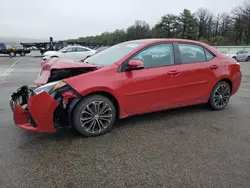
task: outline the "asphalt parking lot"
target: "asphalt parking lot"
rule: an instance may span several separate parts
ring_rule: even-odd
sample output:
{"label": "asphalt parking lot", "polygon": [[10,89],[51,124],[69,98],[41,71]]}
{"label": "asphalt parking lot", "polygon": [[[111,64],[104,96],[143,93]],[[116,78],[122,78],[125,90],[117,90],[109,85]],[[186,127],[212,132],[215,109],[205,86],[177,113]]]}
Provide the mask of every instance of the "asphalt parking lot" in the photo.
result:
{"label": "asphalt parking lot", "polygon": [[250,187],[250,62],[241,63],[243,78],[240,90],[236,95],[232,97],[230,103],[225,110],[217,112],[211,110],[203,105],[166,111],[128,118],[118,121],[113,131],[103,136],[94,138],[85,138],[70,130],[64,130],[54,134],[43,134],[31,133],[15,127],[8,104],[9,94],[23,84],[32,84],[39,71],[40,65],[40,59],[31,56],[11,58],[7,57],[0,57],[0,88],[1,92],[0,105],[0,187],[6,188],[63,187],[71,188],[80,187],[92,188],[145,187],[153,188],[160,187],[242,187]]}

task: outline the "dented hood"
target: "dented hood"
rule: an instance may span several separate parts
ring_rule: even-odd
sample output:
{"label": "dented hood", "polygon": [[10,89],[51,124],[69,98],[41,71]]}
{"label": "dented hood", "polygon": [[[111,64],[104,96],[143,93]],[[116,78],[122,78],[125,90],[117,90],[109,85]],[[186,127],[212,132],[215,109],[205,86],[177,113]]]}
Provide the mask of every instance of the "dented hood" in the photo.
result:
{"label": "dented hood", "polygon": [[36,80],[35,79],[35,84],[38,86],[40,86],[52,81],[53,80],[54,81],[60,79],[62,79],[81,74],[86,73],[100,68],[103,66],[97,65],[84,63],[82,62],[78,62],[70,60],[61,59],[57,58],[52,58],[52,59],[45,63],[42,67],[41,71],[38,76]]}

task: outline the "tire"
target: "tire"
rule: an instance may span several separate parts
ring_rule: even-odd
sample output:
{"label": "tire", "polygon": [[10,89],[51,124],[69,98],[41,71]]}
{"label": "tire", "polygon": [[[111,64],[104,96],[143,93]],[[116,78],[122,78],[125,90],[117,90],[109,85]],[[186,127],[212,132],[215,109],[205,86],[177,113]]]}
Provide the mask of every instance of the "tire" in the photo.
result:
{"label": "tire", "polygon": [[234,55],[234,57],[231,57],[237,61],[237,59]]}
{"label": "tire", "polygon": [[21,52],[20,55],[21,56],[25,56],[26,55],[25,52]]}
{"label": "tire", "polygon": [[[105,134],[111,130],[115,122],[116,118],[116,109],[112,101],[106,97],[101,95],[91,95],[85,98],[84,98],[78,103],[73,112],[73,118],[72,116],[73,125],[78,132],[87,137],[92,137],[99,136]],[[99,113],[96,113],[94,109],[95,104],[99,105]],[[102,112],[100,117],[100,111]],[[103,106],[107,105],[105,108]],[[82,117],[82,120],[79,119]],[[90,112],[92,111],[93,113]]]}
{"label": "tire", "polygon": [[[209,106],[214,110],[220,110],[224,109],[227,105],[230,99],[231,93],[231,89],[230,85],[227,82],[223,81],[219,81],[221,82],[217,83],[212,92],[210,96],[210,98],[208,102]],[[221,89],[223,90],[220,90]],[[219,100],[216,100],[217,99]]]}
{"label": "tire", "polygon": [[250,61],[250,56],[248,56],[246,60],[247,62]]}
{"label": "tire", "polygon": [[10,51],[9,54],[10,57],[15,57],[16,55],[17,54],[13,51]]}

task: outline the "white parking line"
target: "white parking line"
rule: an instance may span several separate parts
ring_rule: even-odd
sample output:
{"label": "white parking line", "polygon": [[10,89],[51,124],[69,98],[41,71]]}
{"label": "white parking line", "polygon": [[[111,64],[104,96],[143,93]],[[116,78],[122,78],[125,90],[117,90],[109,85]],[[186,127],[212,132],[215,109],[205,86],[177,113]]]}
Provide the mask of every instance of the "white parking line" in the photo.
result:
{"label": "white parking line", "polygon": [[11,73],[14,69],[14,66],[22,59],[20,58],[13,63],[7,68],[3,71],[4,72],[0,74],[0,83],[2,83],[8,75],[11,75]]}

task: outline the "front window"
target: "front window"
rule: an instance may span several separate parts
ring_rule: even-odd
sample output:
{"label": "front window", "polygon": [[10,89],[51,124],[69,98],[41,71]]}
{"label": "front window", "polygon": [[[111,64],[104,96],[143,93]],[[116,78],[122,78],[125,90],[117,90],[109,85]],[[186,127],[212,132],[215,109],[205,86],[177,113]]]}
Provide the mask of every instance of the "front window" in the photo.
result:
{"label": "front window", "polygon": [[146,44],[147,41],[128,41],[130,42],[126,42],[115,45],[104,50],[86,59],[85,62],[92,64],[102,65],[106,65],[105,66],[113,64],[125,56],[130,53],[137,48],[145,44]]}
{"label": "front window", "polygon": [[174,55],[172,43],[164,43],[162,44],[158,44],[150,47],[144,50],[138,54],[134,57],[131,59],[143,61],[142,62],[144,63],[144,68],[151,68],[165,66],[174,64]]}

